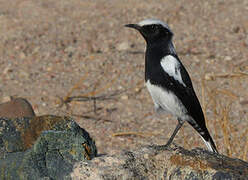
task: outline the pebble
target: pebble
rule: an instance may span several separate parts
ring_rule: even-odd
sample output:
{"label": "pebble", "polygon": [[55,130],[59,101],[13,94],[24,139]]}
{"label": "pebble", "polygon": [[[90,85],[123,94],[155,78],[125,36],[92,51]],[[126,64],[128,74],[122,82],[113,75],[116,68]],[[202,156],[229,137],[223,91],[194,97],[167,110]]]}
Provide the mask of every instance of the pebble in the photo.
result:
{"label": "pebble", "polygon": [[23,79],[28,79],[29,77],[29,73],[25,71],[21,70],[19,72],[19,77],[21,77]]}
{"label": "pebble", "polygon": [[3,103],[7,102],[11,100],[11,97],[9,96],[6,96],[2,97],[1,103]]}
{"label": "pebble", "polygon": [[11,100],[10,97],[6,97],[10,100],[1,104],[0,105],[0,117],[16,118],[19,117],[31,117],[35,116],[35,114],[31,105],[27,100],[22,98],[18,98]]}
{"label": "pebble", "polygon": [[52,66],[49,66],[49,68],[48,66],[46,70],[48,71],[52,71],[53,70]]}
{"label": "pebble", "polygon": [[233,59],[229,56],[225,56],[224,60],[227,61],[229,61]]}
{"label": "pebble", "polygon": [[3,69],[2,73],[5,74],[7,74],[9,71],[11,67],[11,64],[9,64]]}
{"label": "pebble", "polygon": [[130,48],[130,44],[126,41],[125,41],[121,43],[119,43],[116,47],[116,49],[119,51],[124,51],[129,49]]}
{"label": "pebble", "polygon": [[210,80],[214,80],[213,73],[206,73],[204,77],[204,79],[210,81]]}
{"label": "pebble", "polygon": [[136,87],[135,90],[135,92],[138,92],[142,89],[137,87]]}
{"label": "pebble", "polygon": [[25,59],[26,57],[25,53],[23,52],[21,52],[19,56],[21,60]]}
{"label": "pebble", "polygon": [[128,96],[126,95],[122,95],[121,98],[123,100],[127,100],[128,98]]}
{"label": "pebble", "polygon": [[144,154],[144,159],[149,159],[149,155],[148,154]]}
{"label": "pebble", "polygon": [[65,50],[65,52],[69,53],[70,52],[74,52],[75,50],[75,48],[71,46],[68,46]]}

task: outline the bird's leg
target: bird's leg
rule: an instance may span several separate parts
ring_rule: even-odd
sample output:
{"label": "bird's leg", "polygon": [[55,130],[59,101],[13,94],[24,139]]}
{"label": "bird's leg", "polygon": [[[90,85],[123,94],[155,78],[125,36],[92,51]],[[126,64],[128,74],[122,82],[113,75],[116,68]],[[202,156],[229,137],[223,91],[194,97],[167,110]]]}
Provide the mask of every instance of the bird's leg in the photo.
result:
{"label": "bird's leg", "polygon": [[178,132],[180,128],[181,128],[185,121],[183,121],[180,119],[178,119],[178,123],[173,133],[165,145],[155,146],[150,146],[153,148],[158,149],[156,150],[161,150],[168,149],[170,146],[174,138]]}
{"label": "bird's leg", "polygon": [[179,129],[181,128],[184,123],[184,121],[183,121],[179,119],[178,118],[178,123],[173,133],[165,145],[162,146],[169,147],[177,133],[178,133]]}

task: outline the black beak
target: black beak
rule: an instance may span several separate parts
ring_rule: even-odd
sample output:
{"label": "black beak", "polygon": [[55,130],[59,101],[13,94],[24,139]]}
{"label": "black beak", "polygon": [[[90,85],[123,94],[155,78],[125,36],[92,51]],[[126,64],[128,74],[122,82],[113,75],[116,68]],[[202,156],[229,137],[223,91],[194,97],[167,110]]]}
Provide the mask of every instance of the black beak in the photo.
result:
{"label": "black beak", "polygon": [[141,30],[141,26],[140,26],[136,24],[126,24],[125,27],[133,28],[139,31]]}

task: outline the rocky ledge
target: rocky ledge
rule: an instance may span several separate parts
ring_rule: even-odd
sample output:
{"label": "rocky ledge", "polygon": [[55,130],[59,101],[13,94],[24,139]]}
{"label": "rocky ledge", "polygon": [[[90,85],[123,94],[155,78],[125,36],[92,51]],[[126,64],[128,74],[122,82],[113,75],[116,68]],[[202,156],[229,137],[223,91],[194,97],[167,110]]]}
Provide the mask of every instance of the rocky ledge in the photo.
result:
{"label": "rocky ledge", "polygon": [[[0,105],[0,179],[12,179],[10,180],[27,179],[33,180],[42,179],[67,179],[112,180],[126,179],[143,180],[149,179],[184,180],[198,179],[211,180],[225,180],[248,179],[248,163],[238,159],[234,159],[223,155],[213,153],[200,149],[195,149],[190,151],[173,144],[171,148],[162,150],[153,146],[140,148],[134,151],[124,151],[120,154],[110,155],[97,155],[97,150],[95,143],[86,131],[82,128],[70,117],[63,117],[48,115],[36,117],[29,102],[20,99]],[[29,117],[21,117],[25,115]],[[6,116],[1,118],[2,115]]]}
{"label": "rocky ledge", "polygon": [[184,148],[173,145],[171,149],[163,150],[157,150],[152,147],[144,147],[133,152],[127,151],[119,155],[106,155],[101,157],[97,157],[90,161],[78,163],[75,167],[71,176],[74,179],[91,179],[89,180],[98,179],[129,179],[142,180],[151,179],[158,180],[156,179],[175,180],[202,180],[200,179],[209,180],[227,180],[248,179],[248,163],[238,159],[234,159],[221,155],[212,153],[202,149],[186,150]]}
{"label": "rocky ledge", "polygon": [[141,179],[139,180],[148,179],[181,179],[226,179],[230,180],[243,179],[247,179],[248,175],[248,163],[241,160],[227,157],[219,154],[215,154],[201,149],[195,149],[190,151],[178,146],[174,145],[169,149],[160,150],[153,147],[144,147],[134,151],[125,151],[121,154],[109,155],[97,155],[96,147],[94,142],[86,131],[78,126],[71,118],[47,115],[38,117],[7,119],[9,118],[0,118],[0,170],[1,172],[0,179],[90,179],[94,180],[99,179]]}

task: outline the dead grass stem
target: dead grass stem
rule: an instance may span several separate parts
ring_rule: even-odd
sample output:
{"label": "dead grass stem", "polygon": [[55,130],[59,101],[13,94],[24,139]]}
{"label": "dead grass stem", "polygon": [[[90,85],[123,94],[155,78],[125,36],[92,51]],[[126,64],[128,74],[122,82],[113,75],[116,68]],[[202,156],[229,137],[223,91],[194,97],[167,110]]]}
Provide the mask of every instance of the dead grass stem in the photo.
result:
{"label": "dead grass stem", "polygon": [[246,161],[248,160],[248,129],[247,127],[244,133],[243,133],[241,137],[247,137],[245,138],[246,144],[245,142],[244,150],[242,156],[243,157],[241,157],[241,153],[240,152],[240,157],[239,158],[242,158],[245,162]]}
{"label": "dead grass stem", "polygon": [[[214,122],[215,120],[214,126],[215,134],[222,138],[223,138],[224,150],[229,157],[232,157],[236,155],[243,160],[247,160],[248,146],[248,138],[247,136],[248,132],[248,128],[241,134],[237,134],[236,125],[233,125],[230,120],[231,107],[233,102],[237,100],[239,96],[233,92],[227,89],[216,88],[208,89],[207,81],[203,80],[214,80],[217,78],[239,78],[248,77],[248,73],[240,72],[233,72],[235,73],[217,74],[213,74],[206,76],[206,74],[202,80],[202,104],[205,113],[207,106],[211,108],[214,115]],[[209,98],[207,105],[206,104],[205,98]],[[245,136],[247,141],[243,142]],[[242,149],[242,152],[239,150]]]}
{"label": "dead grass stem", "polygon": [[85,74],[85,75],[81,77],[79,81],[71,88],[67,94],[67,95],[62,99],[66,102],[73,92],[74,91],[77,89],[86,88],[87,88],[83,83],[86,79],[88,77],[88,73]]}
{"label": "dead grass stem", "polygon": [[205,80],[215,80],[217,78],[243,78],[248,77],[248,73],[240,71],[237,72],[225,73],[213,74],[215,73],[209,73],[205,74]]}
{"label": "dead grass stem", "polygon": [[126,132],[121,132],[113,133],[112,135],[113,137],[122,136],[127,136],[134,135],[144,137],[155,136],[158,134],[147,132],[140,132],[128,131]]}
{"label": "dead grass stem", "polygon": [[232,156],[233,152],[234,152],[233,147],[230,142],[230,130],[229,130],[231,126],[230,127],[229,121],[229,117],[230,105],[227,106],[222,108],[222,116],[220,124],[221,124],[222,129],[223,133],[224,143],[226,150],[227,155],[230,157]]}

